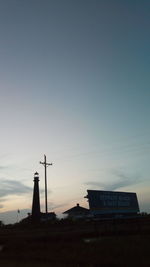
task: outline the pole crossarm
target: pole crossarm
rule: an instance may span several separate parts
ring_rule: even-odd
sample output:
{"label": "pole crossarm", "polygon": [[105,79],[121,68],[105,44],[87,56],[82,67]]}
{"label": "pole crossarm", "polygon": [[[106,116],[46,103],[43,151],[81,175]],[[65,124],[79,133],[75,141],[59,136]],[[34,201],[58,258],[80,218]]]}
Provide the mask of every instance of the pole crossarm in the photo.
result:
{"label": "pole crossarm", "polygon": [[[47,163],[46,162],[46,166],[53,165],[52,163]],[[41,164],[45,165],[45,162],[41,162],[40,160],[40,164]]]}

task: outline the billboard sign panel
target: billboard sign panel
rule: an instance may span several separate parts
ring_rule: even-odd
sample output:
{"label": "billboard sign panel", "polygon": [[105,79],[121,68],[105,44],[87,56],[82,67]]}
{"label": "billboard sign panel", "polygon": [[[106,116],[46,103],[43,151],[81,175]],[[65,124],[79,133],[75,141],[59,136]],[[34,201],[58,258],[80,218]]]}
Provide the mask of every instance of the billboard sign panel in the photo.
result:
{"label": "billboard sign panel", "polygon": [[101,214],[120,213],[135,213],[139,212],[139,207],[137,198],[136,193],[122,192],[113,191],[93,190],[87,190],[88,194],[87,197],[89,201],[89,203],[90,211],[94,214]]}

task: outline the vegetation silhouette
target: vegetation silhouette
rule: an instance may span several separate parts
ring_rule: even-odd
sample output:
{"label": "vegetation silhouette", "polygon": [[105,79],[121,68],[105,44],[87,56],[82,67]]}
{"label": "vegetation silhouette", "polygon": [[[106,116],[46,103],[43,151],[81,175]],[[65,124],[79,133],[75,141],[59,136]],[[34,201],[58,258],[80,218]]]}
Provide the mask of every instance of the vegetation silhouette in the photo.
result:
{"label": "vegetation silhouette", "polygon": [[[137,218],[127,219],[118,219],[102,220],[96,221],[92,220],[86,221],[82,219],[78,220],[64,219],[52,221],[47,221],[34,224],[32,220],[23,220],[19,223],[12,225],[2,225],[0,228],[0,262],[1,266],[61,266],[85,266],[89,267],[94,266],[111,266],[115,265],[120,266],[127,266],[131,265],[136,266],[150,265],[149,252],[150,226],[150,215],[144,215]],[[138,256],[140,253],[140,259]]]}

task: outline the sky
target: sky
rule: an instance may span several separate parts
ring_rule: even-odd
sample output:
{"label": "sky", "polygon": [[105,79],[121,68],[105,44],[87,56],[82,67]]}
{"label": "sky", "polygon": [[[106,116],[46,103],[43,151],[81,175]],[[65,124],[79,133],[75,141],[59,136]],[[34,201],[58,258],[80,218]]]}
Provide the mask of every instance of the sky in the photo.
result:
{"label": "sky", "polygon": [[[150,212],[150,181],[149,177],[150,169],[150,122],[149,118],[150,110],[150,31],[150,2],[146,0],[26,0],[0,0],[0,118],[1,124],[0,137],[0,219],[7,223],[15,222],[25,216],[32,206],[33,175],[35,171],[39,172],[40,178],[40,188],[41,208],[44,212],[44,167],[38,163],[47,155],[47,161],[54,164],[48,167],[48,203],[49,211],[54,211],[58,215],[80,202],[81,206],[88,207],[87,201],[84,197],[87,193],[87,189],[124,191],[137,193],[141,212]],[[18,219],[17,215],[18,208],[20,212]]]}

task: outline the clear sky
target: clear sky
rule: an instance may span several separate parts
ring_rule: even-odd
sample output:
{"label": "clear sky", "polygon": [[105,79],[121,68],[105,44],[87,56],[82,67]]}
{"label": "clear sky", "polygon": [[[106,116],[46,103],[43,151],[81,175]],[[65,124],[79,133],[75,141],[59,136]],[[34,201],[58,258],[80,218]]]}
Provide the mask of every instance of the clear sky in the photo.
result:
{"label": "clear sky", "polygon": [[48,161],[54,164],[48,168],[49,211],[54,211],[58,214],[79,203],[85,207],[89,207],[85,197],[87,189],[103,189],[133,192],[137,193],[141,210],[150,212],[150,183],[149,179],[150,169],[150,76],[150,2],[146,0],[7,0],[0,0],[0,118],[1,124],[0,137],[0,220],[5,214],[7,223],[12,220],[12,213],[18,209],[22,210],[31,210],[32,200],[33,175],[36,170],[40,175],[41,204],[44,211],[44,167],[38,163],[46,153]]}

